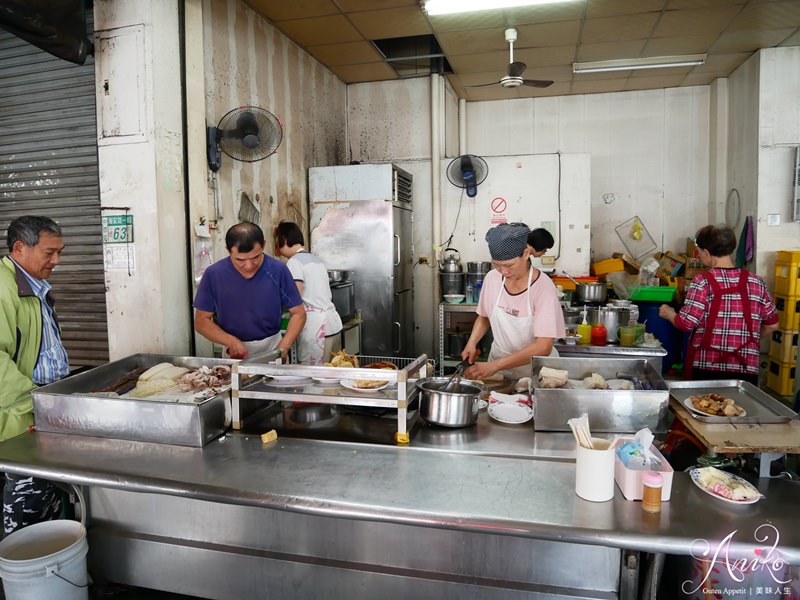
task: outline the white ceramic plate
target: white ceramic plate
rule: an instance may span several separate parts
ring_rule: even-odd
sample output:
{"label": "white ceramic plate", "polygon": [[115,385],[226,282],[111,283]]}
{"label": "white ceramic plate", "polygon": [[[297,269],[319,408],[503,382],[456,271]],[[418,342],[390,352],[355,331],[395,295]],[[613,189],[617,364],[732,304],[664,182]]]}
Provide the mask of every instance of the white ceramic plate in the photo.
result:
{"label": "white ceramic plate", "polygon": [[702,411],[694,407],[691,398],[686,398],[683,402],[684,406],[691,412],[699,416],[708,417],[727,419],[734,419],[746,416],[747,412],[743,410],[741,414],[731,417],[728,417],[724,415],[716,415]]}
{"label": "white ceramic plate", "polygon": [[329,378],[311,377],[314,381],[322,385],[339,385],[340,380],[336,378]]}
{"label": "white ceramic plate", "polygon": [[762,497],[756,488],[748,481],[736,475],[728,473],[726,474],[741,484],[745,487],[759,494],[759,495],[751,499],[735,500],[722,496],[709,489],[702,484],[699,479],[700,478],[699,469],[695,468],[690,471],[690,476],[694,484],[700,489],[706,493],[716,498],[729,503],[738,505],[753,504],[759,501]]}
{"label": "white ceramic plate", "polygon": [[489,403],[485,400],[479,399],[478,404],[478,406],[479,410],[483,410],[487,408],[488,404]]}
{"label": "white ceramic plate", "polygon": [[390,384],[387,382],[382,385],[378,387],[368,388],[360,388],[355,386],[353,380],[344,379],[339,382],[341,386],[353,391],[362,392],[372,392],[381,390],[387,387]]}
{"label": "white ceramic plate", "polygon": [[281,386],[292,386],[305,384],[310,382],[312,378],[305,376],[274,375],[276,376],[267,376],[271,378],[266,382],[268,385]]}
{"label": "white ceramic plate", "polygon": [[510,424],[521,424],[533,419],[533,411],[530,407],[515,402],[513,403],[499,402],[501,403],[491,403],[488,407],[488,415],[499,422]]}

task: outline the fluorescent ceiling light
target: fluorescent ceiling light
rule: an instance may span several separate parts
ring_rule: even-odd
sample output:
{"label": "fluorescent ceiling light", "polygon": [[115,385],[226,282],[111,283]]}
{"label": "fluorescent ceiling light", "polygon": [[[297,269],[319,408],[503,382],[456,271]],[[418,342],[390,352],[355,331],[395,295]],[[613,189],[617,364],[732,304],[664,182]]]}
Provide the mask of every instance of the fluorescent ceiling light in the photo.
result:
{"label": "fluorescent ceiling light", "polygon": [[439,15],[497,9],[511,8],[555,3],[575,0],[427,0],[423,5],[425,12],[429,15]]}
{"label": "fluorescent ceiling light", "polygon": [[632,70],[661,68],[695,66],[704,64],[707,54],[695,54],[693,55],[668,56],[589,62],[577,63],[573,63],[573,73],[585,73]]}

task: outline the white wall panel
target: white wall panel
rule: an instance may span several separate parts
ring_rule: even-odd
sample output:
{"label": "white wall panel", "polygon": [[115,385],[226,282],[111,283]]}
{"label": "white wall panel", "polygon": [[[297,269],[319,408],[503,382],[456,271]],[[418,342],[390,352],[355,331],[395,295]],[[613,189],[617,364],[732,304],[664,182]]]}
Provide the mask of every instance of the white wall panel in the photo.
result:
{"label": "white wall panel", "polygon": [[[709,91],[707,86],[650,91],[469,103],[467,123],[470,151],[479,155],[494,156],[512,153],[512,148],[530,148],[535,153],[591,153],[592,251],[596,259],[608,257],[611,253],[626,250],[613,229],[635,215],[639,215],[657,243],[657,250],[683,250],[683,239],[707,222],[708,184],[708,147]],[[677,205],[687,220],[670,219]]]}
{"label": "white wall panel", "polygon": [[491,208],[495,199],[503,199],[507,208],[500,216],[507,222],[525,222],[530,228],[541,227],[547,222],[555,223],[554,237],[557,245],[550,254],[555,254],[561,248],[556,267],[574,273],[589,272],[589,204],[590,156],[578,154],[552,155],[519,155],[486,157],[490,175],[479,188],[475,198],[469,198],[464,191],[450,184],[444,173],[450,160],[442,161],[442,236],[434,242],[438,245],[453,247],[459,250],[462,262],[490,260],[485,238],[486,231],[493,226],[498,215]]}
{"label": "white wall panel", "polygon": [[559,125],[559,97],[546,97],[536,100],[533,104],[533,129],[532,136],[534,141],[532,153],[537,154],[549,154],[559,151],[558,137]]}

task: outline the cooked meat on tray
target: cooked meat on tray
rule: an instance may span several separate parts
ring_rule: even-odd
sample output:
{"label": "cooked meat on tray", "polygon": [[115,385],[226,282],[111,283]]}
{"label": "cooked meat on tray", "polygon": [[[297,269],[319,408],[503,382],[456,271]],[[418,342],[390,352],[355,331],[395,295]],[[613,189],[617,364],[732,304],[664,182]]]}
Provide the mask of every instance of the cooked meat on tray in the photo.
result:
{"label": "cooked meat on tray", "polygon": [[709,415],[731,417],[741,416],[745,414],[745,410],[736,404],[734,400],[715,393],[711,393],[689,397],[692,406],[699,411]]}

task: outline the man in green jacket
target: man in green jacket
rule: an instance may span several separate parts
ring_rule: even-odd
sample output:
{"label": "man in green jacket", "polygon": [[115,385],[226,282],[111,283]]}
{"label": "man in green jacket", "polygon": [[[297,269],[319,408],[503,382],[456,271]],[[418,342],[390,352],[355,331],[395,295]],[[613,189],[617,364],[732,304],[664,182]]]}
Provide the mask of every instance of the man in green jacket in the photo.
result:
{"label": "man in green jacket", "polygon": [[[0,261],[0,441],[24,433],[33,422],[31,389],[58,380],[69,374],[69,366],[50,292],[50,285],[46,280],[59,263],[64,244],[61,227],[48,217],[24,216],[11,221],[7,235],[9,254]],[[6,535],[24,526],[58,517],[61,511],[60,493],[50,482],[25,475],[7,473],[3,495],[3,522]]]}

